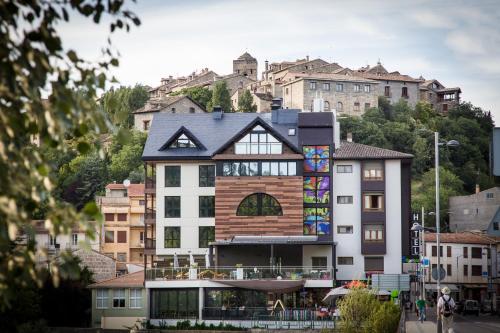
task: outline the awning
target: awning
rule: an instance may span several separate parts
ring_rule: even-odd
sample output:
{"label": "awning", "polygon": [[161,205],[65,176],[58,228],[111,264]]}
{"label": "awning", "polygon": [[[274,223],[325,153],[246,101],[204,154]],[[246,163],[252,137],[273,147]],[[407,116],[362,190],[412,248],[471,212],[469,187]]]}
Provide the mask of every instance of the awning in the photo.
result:
{"label": "awning", "polygon": [[213,281],[230,286],[235,287],[246,289],[265,291],[272,292],[289,292],[299,290],[303,288],[306,280],[215,280]]}
{"label": "awning", "polygon": [[[441,289],[445,288],[443,287],[447,287],[449,288],[451,292],[457,292],[459,291],[459,287],[457,285],[453,284],[441,284]],[[426,290],[437,290],[436,284],[426,284],[425,287]]]}
{"label": "awning", "polygon": [[289,244],[312,245],[321,245],[323,244],[328,245],[335,244],[332,239],[320,239],[320,237],[313,235],[304,235],[300,236],[235,236],[228,240],[220,240],[210,243],[210,245],[218,246],[229,245],[259,245],[284,244]]}

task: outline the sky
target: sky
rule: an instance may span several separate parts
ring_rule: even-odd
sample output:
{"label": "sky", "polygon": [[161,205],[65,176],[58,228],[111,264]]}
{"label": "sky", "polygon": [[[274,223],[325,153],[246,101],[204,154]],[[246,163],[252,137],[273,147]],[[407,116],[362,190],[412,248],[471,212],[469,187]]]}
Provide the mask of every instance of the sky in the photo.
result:
{"label": "sky", "polygon": [[[140,0],[127,6],[143,21],[139,27],[133,27],[129,33],[119,32],[111,36],[113,46],[120,54],[120,67],[112,72],[123,85],[144,84],[157,87],[162,77],[186,75],[207,67],[222,75],[232,73],[232,61],[246,51],[259,61],[259,72],[263,71],[265,59],[271,62],[298,59],[307,56],[337,63],[344,67],[355,69],[368,64],[372,66],[380,60],[387,70],[400,72],[417,78],[436,79],[447,87],[461,87],[462,99],[491,112],[500,124],[500,0],[445,1],[407,0],[365,1],[309,0],[305,1],[283,0],[177,0]],[[109,34],[109,29],[106,25],[96,26],[90,20],[75,17],[71,22],[60,27],[65,47],[74,49],[85,58],[97,60]]]}

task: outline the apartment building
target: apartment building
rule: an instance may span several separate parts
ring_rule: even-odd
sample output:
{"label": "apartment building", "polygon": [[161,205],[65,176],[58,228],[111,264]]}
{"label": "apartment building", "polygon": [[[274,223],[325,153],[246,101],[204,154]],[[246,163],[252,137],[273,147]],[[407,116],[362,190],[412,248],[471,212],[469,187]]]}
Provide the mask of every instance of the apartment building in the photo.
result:
{"label": "apartment building", "polygon": [[145,211],[144,190],[144,184],[130,184],[127,186],[123,184],[108,184],[106,187],[106,196],[97,197],[97,201],[104,218],[104,222],[101,233],[101,244],[100,251],[110,257],[114,258],[120,263],[128,263],[143,264],[143,259],[145,234],[144,233],[144,215]]}
{"label": "apartment building", "polygon": [[365,279],[373,273],[401,274],[401,256],[409,253],[409,234],[411,155],[340,140],[334,112],[302,112],[292,109],[282,109],[260,114],[224,113],[217,109],[211,114],[156,114],[142,155],[146,165],[146,229],[151,231],[152,238],[146,240],[146,287],[151,301],[148,316],[153,322],[161,320],[172,321],[182,318],[198,318],[206,321],[237,320],[243,325],[250,325],[252,316],[268,314],[268,309],[281,303],[288,308],[314,309],[333,286],[352,279]]}
{"label": "apartment building", "polygon": [[[460,232],[458,233],[442,233],[440,236],[440,246],[439,253],[441,266],[445,273],[445,277],[441,282],[441,286],[447,285],[452,292],[452,296],[457,300],[470,299],[474,299],[481,302],[488,299],[496,302],[496,296],[499,291],[497,278],[500,272],[500,268],[498,260],[499,256],[497,245],[498,241],[494,238],[482,234],[469,232]],[[436,293],[436,279],[432,276],[432,271],[437,269],[437,261],[438,251],[436,241],[436,234],[432,233],[425,233],[425,256],[429,257],[431,266],[425,272],[426,289],[428,297]]]}
{"label": "apartment building", "polygon": [[301,109],[305,111],[313,111],[313,101],[318,98],[323,100],[323,106],[324,110],[329,111],[335,109],[341,115],[361,116],[368,109],[374,107],[378,107],[378,88],[379,82],[357,76],[325,73],[302,73],[290,72],[282,78],[283,98],[283,107],[293,109]]}

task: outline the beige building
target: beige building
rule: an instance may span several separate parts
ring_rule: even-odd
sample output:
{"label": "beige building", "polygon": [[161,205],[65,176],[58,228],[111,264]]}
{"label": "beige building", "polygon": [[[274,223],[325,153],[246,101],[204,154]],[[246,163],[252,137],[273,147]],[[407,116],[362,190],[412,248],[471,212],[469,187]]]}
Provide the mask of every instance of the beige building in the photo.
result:
{"label": "beige building", "polygon": [[[262,93],[250,90],[251,95],[253,99],[253,104],[255,104],[257,108],[256,111],[257,113],[266,112],[270,112],[271,110],[272,99],[273,99],[272,95],[268,93]],[[237,89],[231,97],[232,105],[235,110],[238,110],[238,105],[239,99],[241,95],[246,89]]]}
{"label": "beige building", "polygon": [[134,129],[141,131],[149,131],[154,114],[159,112],[180,113],[201,113],[206,112],[203,106],[199,104],[188,96],[179,95],[177,96],[169,96],[158,99],[151,99],[142,107],[133,112],[134,116]]}
{"label": "beige building", "polygon": [[364,111],[372,107],[378,107],[378,92],[377,85],[380,84],[376,81],[355,76],[337,74],[319,73],[310,74],[306,73],[297,73],[289,72],[283,79],[283,108],[300,109],[310,112],[313,108],[313,99],[320,98],[324,100],[324,110],[329,111],[335,108],[339,114],[358,116],[362,115]]}
{"label": "beige building", "polygon": [[434,79],[432,80],[426,80],[422,82],[419,88],[420,92],[420,100],[427,102],[431,104],[435,110],[442,113],[446,113],[454,107],[460,103],[460,96],[461,90],[459,87],[447,88],[438,81]]}
{"label": "beige building", "polygon": [[100,251],[108,256],[116,259],[118,263],[130,263],[143,264],[144,240],[144,214],[145,210],[144,201],[144,184],[131,184],[127,187],[121,184],[108,184],[106,187],[106,195],[97,198],[97,200],[104,218],[104,223],[101,238],[101,246]]}
{"label": "beige building", "polygon": [[423,80],[413,78],[407,75],[403,75],[396,71],[389,73],[379,61],[376,66],[372,67],[368,66],[358,69],[354,74],[354,75],[377,81],[380,83],[376,86],[378,96],[383,96],[388,99],[392,103],[396,103],[402,100],[406,101],[410,106],[414,107],[420,98],[419,85]]}

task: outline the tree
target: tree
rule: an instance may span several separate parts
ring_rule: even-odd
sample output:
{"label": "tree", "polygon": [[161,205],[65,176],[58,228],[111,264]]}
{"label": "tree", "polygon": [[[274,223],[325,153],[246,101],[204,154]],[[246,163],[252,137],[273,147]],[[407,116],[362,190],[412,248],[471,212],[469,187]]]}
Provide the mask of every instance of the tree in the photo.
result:
{"label": "tree", "polygon": [[112,88],[103,95],[100,100],[101,107],[103,108],[114,126],[128,129],[132,127],[134,121],[132,112],[144,106],[149,98],[148,92],[144,86],[137,84],[133,87],[126,87],[122,86],[117,89]]}
{"label": "tree", "polygon": [[212,98],[212,91],[204,87],[192,87],[190,88],[184,88],[177,92],[171,93],[172,96],[179,95],[184,95],[188,96],[202,106],[207,110],[209,110],[208,105]]}
{"label": "tree", "polygon": [[241,112],[251,113],[251,112],[255,113],[257,110],[257,105],[253,103],[253,98],[251,93],[249,90],[245,89],[242,94],[239,98],[238,103],[238,111]]}
{"label": "tree", "polygon": [[231,99],[227,85],[225,81],[221,80],[216,82],[214,89],[213,87],[212,97],[211,101],[207,104],[207,111],[212,112],[214,106],[220,106],[224,112],[232,112],[232,108]]}
{"label": "tree", "polygon": [[[415,211],[420,211],[422,206],[428,211],[435,211],[435,169],[431,169],[423,174],[420,181],[415,181],[412,185],[412,191],[413,195],[412,202],[412,209]],[[445,222],[448,221],[448,210],[449,206],[448,202],[450,196],[455,196],[463,194],[463,182],[452,172],[440,166],[440,216]],[[435,226],[435,217],[426,220],[426,226]]]}
{"label": "tree", "polygon": [[46,202],[46,227],[52,236],[65,231],[69,232],[71,226],[78,222],[85,229],[87,220],[100,218],[95,203],[88,203],[80,213],[68,205],[62,205],[53,197],[54,180],[50,163],[37,146],[30,144],[34,135],[39,140],[41,148],[51,147],[59,154],[64,154],[70,149],[66,140],[68,135],[75,139],[78,153],[84,153],[90,151],[90,145],[85,136],[92,130],[98,134],[109,131],[105,113],[92,102],[97,99],[97,92],[104,89],[108,81],[107,72],[111,67],[119,65],[110,41],[103,49],[102,59],[95,63],[80,58],[75,51],[64,48],[57,29],[70,20],[68,14],[85,16],[97,24],[108,15],[111,33],[117,29],[129,30],[131,25],[139,25],[140,21],[132,12],[126,9],[123,0],[112,0],[106,1],[91,0],[87,1],[22,1],[0,1],[0,42],[1,47],[0,78],[0,171],[0,254],[0,307],[8,306],[19,290],[34,282],[41,287],[40,270],[34,263],[35,255],[32,250],[13,246],[18,230],[28,225],[33,214],[42,202]]}
{"label": "tree", "polygon": [[119,150],[111,156],[111,162],[109,166],[110,181],[115,181],[120,184],[123,180],[133,178],[131,181],[138,182],[143,181],[143,163],[141,158],[147,136],[145,133],[137,131],[132,131],[132,137],[130,141],[122,146],[120,150]]}

